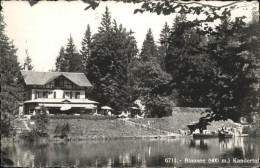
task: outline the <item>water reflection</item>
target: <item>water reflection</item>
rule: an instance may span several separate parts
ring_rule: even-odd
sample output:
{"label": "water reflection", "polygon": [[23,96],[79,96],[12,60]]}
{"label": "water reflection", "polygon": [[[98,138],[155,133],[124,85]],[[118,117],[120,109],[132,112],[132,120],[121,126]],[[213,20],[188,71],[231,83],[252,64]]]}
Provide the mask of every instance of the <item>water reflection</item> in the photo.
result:
{"label": "water reflection", "polygon": [[191,140],[189,146],[191,148],[196,148],[201,150],[202,151],[208,151],[209,149],[208,145],[207,140],[203,139],[198,139],[194,140]]}
{"label": "water reflection", "polygon": [[[259,158],[259,139],[245,138],[236,138],[219,140],[218,138],[214,139],[200,139],[196,140],[183,138],[181,139],[151,140],[121,140],[76,142],[41,144],[20,144],[16,143],[12,144],[2,144],[2,150],[7,151],[12,160],[15,162],[15,166],[22,167],[36,167],[40,166],[44,167],[65,166],[75,166],[84,167],[88,166],[93,167],[118,167],[125,166],[138,167],[171,166],[208,166],[222,166],[226,163],[206,164],[199,164],[185,163],[184,158],[199,159],[218,158],[223,159],[242,158]],[[165,163],[165,158],[176,158],[177,162]],[[241,166],[255,166],[255,164],[242,164]]]}

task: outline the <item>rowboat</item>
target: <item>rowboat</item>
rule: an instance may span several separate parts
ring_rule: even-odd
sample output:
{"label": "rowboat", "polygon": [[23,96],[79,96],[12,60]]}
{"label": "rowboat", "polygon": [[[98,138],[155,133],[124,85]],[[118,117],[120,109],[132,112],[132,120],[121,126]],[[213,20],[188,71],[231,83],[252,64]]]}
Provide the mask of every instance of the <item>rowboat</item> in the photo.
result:
{"label": "rowboat", "polygon": [[196,139],[200,139],[213,138],[217,138],[218,136],[218,135],[216,132],[215,134],[211,133],[193,133],[193,138]]}
{"label": "rowboat", "polygon": [[220,138],[232,138],[233,136],[234,135],[229,132],[223,131],[219,131],[218,136]]}

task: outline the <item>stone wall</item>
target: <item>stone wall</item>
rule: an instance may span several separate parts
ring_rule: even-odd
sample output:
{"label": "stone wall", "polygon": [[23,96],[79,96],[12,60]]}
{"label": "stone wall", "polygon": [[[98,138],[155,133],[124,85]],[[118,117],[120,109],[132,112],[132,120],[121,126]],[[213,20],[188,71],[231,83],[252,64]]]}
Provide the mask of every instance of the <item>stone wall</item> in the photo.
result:
{"label": "stone wall", "polygon": [[205,108],[195,107],[196,108],[188,107],[173,107],[172,113],[174,114],[175,113],[180,113],[178,112],[184,113],[182,112],[193,113],[200,113],[204,112],[209,108]]}

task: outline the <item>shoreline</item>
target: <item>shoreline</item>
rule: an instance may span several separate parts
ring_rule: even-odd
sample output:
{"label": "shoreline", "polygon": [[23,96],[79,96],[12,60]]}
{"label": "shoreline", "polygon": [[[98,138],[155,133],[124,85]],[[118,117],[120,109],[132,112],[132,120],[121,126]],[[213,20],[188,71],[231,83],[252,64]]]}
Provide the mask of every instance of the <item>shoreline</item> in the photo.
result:
{"label": "shoreline", "polygon": [[[45,138],[38,140],[40,141],[35,141],[36,143],[39,142],[70,142],[77,141],[94,140],[112,140],[129,139],[176,139],[185,137],[179,134],[175,134],[173,135],[154,135],[130,136],[123,136],[119,137],[99,136],[86,137],[72,138]],[[6,138],[2,138],[1,141],[2,145],[3,143],[7,143],[22,142],[30,142],[28,141],[24,141],[19,139],[15,137],[10,137]],[[189,136],[184,136],[187,137]]]}
{"label": "shoreline", "polygon": [[[176,135],[150,135],[144,136],[146,135],[140,136],[130,136],[114,137],[104,136],[96,137],[98,136],[76,138],[70,139],[72,138],[43,138],[37,141],[32,142],[28,141],[24,141],[14,137],[4,138],[1,139],[1,144],[15,143],[20,142],[25,143],[29,142],[32,143],[51,142],[77,142],[91,140],[97,141],[104,140],[157,140],[176,139],[180,139],[182,138],[193,139],[193,137],[188,135],[175,134]],[[246,138],[255,138],[260,137],[260,136],[249,136]]]}

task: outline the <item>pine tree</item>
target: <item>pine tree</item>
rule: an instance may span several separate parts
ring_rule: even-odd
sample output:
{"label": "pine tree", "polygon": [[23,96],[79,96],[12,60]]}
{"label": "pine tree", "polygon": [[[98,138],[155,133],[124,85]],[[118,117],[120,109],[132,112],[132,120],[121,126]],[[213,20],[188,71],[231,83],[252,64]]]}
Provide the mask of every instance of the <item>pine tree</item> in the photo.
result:
{"label": "pine tree", "polygon": [[[243,18],[237,18],[234,20],[229,19],[227,15],[224,15],[220,25],[216,27],[214,31],[210,26],[203,29],[193,29],[193,22],[185,20],[185,17],[179,18],[177,17],[170,34],[169,43],[165,60],[166,68],[167,72],[171,74],[172,80],[170,83],[172,89],[178,90],[178,102],[180,106],[207,107],[211,109],[208,116],[208,121],[217,120],[224,120],[231,119],[237,122],[241,116],[250,116],[252,111],[256,111],[257,103],[257,96],[255,88],[253,86],[258,82],[255,74],[255,70],[258,66],[259,58],[259,50],[256,44],[257,38],[257,33],[253,31],[254,29],[250,28],[251,30],[246,32],[247,28]],[[207,41],[206,43],[202,44],[201,41]],[[205,35],[210,37],[205,39]]]}
{"label": "pine tree", "polygon": [[66,45],[65,51],[63,47],[61,47],[59,55],[56,60],[56,70],[67,72],[83,72],[82,58],[80,54],[77,52],[76,47],[73,40],[71,34],[70,37],[68,40],[67,47]]}
{"label": "pine tree", "polygon": [[0,59],[1,65],[0,63],[1,85],[1,90],[0,94],[1,104],[1,136],[8,136],[10,132],[11,125],[10,121],[12,120],[14,115],[18,114],[19,101],[22,101],[22,97],[23,85],[19,82],[21,82],[20,66],[17,60],[16,52],[16,48],[6,35],[5,32],[5,24],[4,22],[2,13],[0,13]]}
{"label": "pine tree", "polygon": [[158,61],[160,64],[163,70],[165,70],[165,59],[166,53],[169,43],[168,44],[170,33],[170,28],[167,23],[168,22],[166,22],[161,32],[159,41],[160,45],[158,48],[158,53],[159,51],[158,57]]}
{"label": "pine tree", "polygon": [[153,37],[152,30],[149,28],[147,32],[145,40],[144,40],[140,55],[141,60],[145,62],[146,61],[153,59],[157,59],[158,57],[158,49],[156,45]]}
{"label": "pine tree", "polygon": [[246,25],[242,18],[236,18],[233,22],[230,18],[225,18],[217,29],[215,44],[208,47],[213,61],[215,61],[217,66],[214,75],[212,90],[208,96],[211,100],[210,105],[214,115],[214,119],[217,120],[223,119],[225,120],[229,118],[235,121],[239,121],[239,118],[243,116],[250,118],[252,112],[257,111],[257,105],[258,101],[257,96],[257,91],[254,87],[258,82],[256,74],[256,69],[259,68],[259,46],[256,44],[259,37],[257,29],[259,30],[258,25],[254,28]]}
{"label": "pine tree", "polygon": [[116,111],[121,110],[125,110],[128,106],[131,99],[127,88],[130,86],[128,66],[131,60],[131,58],[135,56],[137,52],[136,42],[133,36],[121,25],[117,25],[116,21],[111,22],[111,16],[109,11],[106,6],[106,10],[102,18],[101,25],[99,29],[98,33],[94,34],[92,38],[93,40],[90,46],[91,53],[87,67],[87,76],[94,86],[91,97],[95,100],[99,101],[101,105],[108,105],[115,109]]}
{"label": "pine tree", "polygon": [[99,32],[107,32],[107,33],[111,31],[112,27],[111,24],[112,26],[111,19],[111,13],[109,11],[108,7],[106,6],[105,12],[102,16],[101,25],[99,28]]}
{"label": "pine tree", "polygon": [[160,86],[168,83],[170,79],[170,75],[163,71],[158,61],[158,50],[153,37],[151,29],[148,29],[141,51],[139,60],[135,64],[132,70],[133,74],[134,82],[134,92],[135,96],[143,102],[146,106],[146,111],[147,115],[154,117],[161,117],[165,116],[170,115],[170,108],[172,103],[167,96],[160,94],[153,94],[154,90],[158,89]]}
{"label": "pine tree", "polygon": [[65,50],[63,46],[60,48],[59,55],[56,59],[56,64],[55,62],[56,68],[55,67],[56,71],[63,72],[67,72],[68,70],[68,66],[69,68],[68,64],[68,60],[65,60]]}
{"label": "pine tree", "polygon": [[29,70],[33,70],[34,67],[33,66],[31,63],[32,61],[31,57],[29,56],[28,49],[26,49],[25,53],[26,51],[26,57],[24,61],[24,65],[23,68],[25,71],[26,69]]}
{"label": "pine tree", "polygon": [[208,75],[210,79],[211,73],[211,67],[214,67],[214,62],[210,61],[209,56],[202,50],[198,46],[201,41],[200,36],[196,34],[196,30],[192,26],[186,19],[185,15],[175,17],[173,28],[172,26],[171,31],[169,38],[167,52],[165,59],[165,64],[166,70],[172,77],[172,81],[169,85],[173,88],[170,90],[177,90],[178,92],[177,99],[178,97],[178,105],[181,106],[199,107],[203,107],[207,106],[205,101],[205,97],[207,92],[209,82]]}
{"label": "pine tree", "polygon": [[83,38],[81,43],[82,47],[80,51],[80,54],[82,58],[82,63],[85,70],[87,71],[86,68],[88,61],[88,60],[90,56],[90,47],[92,39],[91,38],[91,32],[90,25],[87,25],[87,29],[86,30]]}

